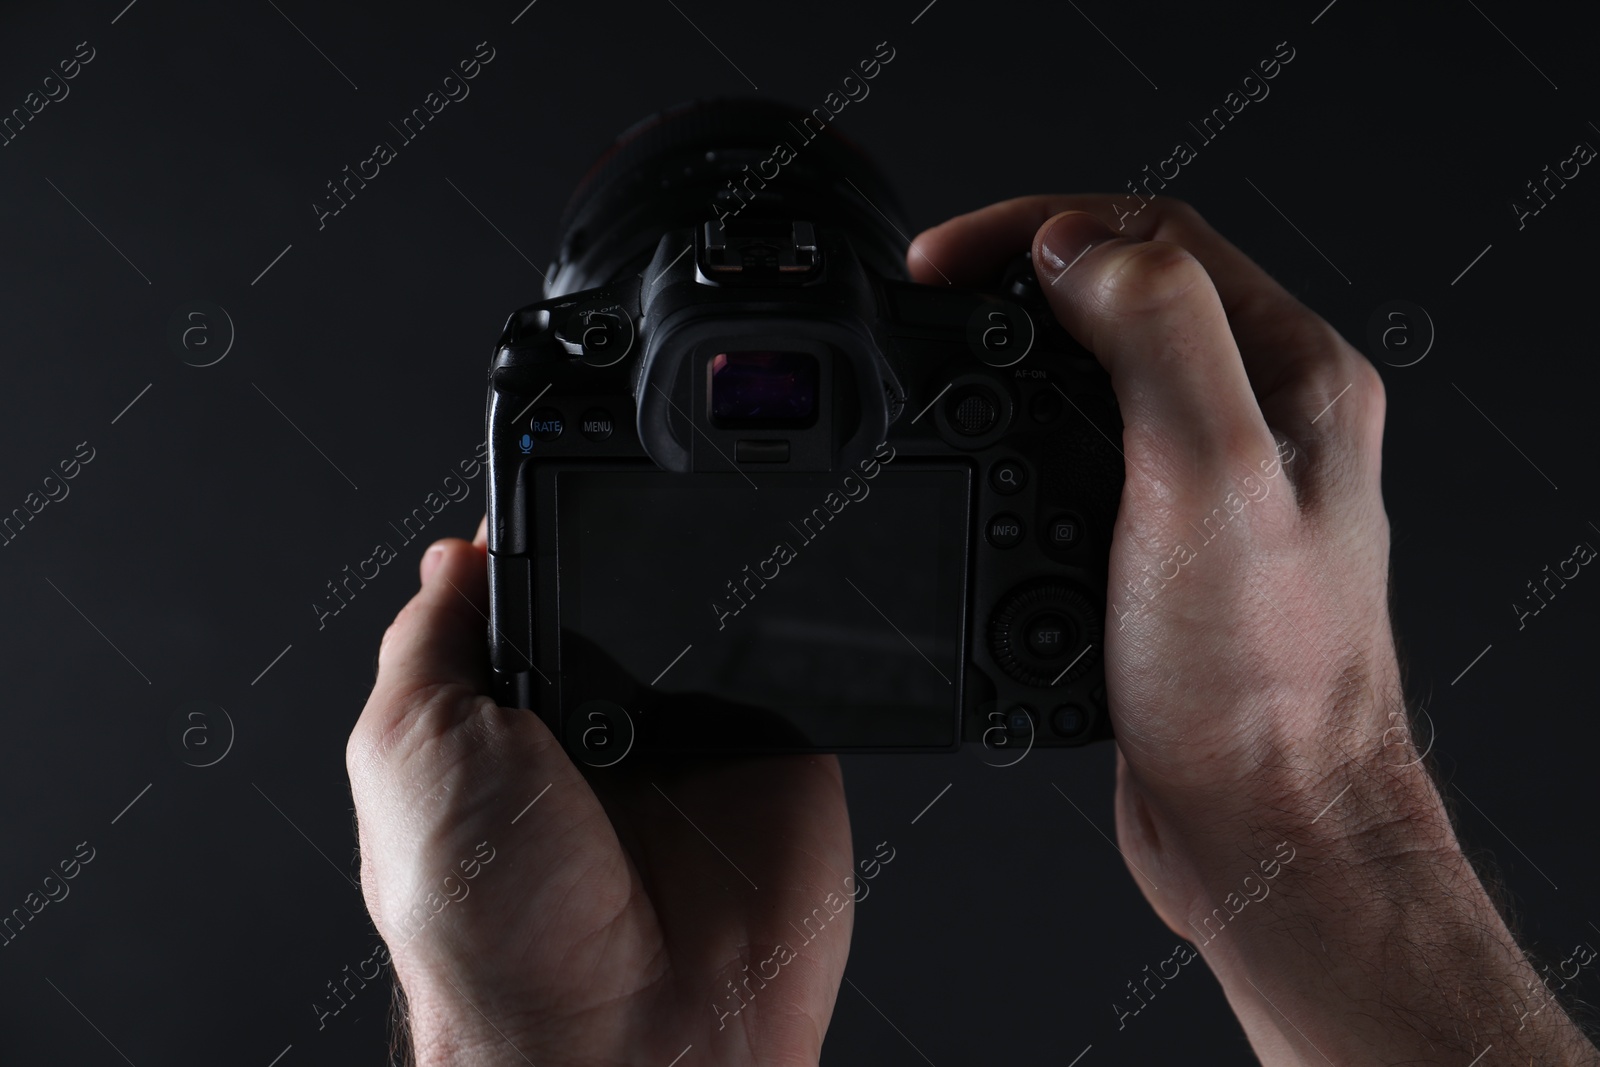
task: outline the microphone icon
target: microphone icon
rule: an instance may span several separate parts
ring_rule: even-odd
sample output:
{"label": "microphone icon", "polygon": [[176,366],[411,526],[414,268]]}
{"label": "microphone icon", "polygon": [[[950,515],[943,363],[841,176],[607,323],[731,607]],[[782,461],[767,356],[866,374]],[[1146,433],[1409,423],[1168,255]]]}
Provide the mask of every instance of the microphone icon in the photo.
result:
{"label": "microphone icon", "polygon": [[531,452],[533,445],[533,439],[530,434],[524,433],[519,440],[519,446],[522,453],[526,454]]}

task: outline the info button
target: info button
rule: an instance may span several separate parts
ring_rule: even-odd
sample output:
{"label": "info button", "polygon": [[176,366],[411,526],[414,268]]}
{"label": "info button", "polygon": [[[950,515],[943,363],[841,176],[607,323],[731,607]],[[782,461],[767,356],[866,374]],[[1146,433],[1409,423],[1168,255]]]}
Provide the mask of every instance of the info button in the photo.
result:
{"label": "info button", "polygon": [[591,408],[583,413],[580,420],[580,430],[586,439],[597,442],[606,440],[613,434],[613,425],[611,416],[608,410],[601,408]]}
{"label": "info button", "polygon": [[1006,512],[993,517],[988,523],[987,538],[991,545],[997,548],[1012,548],[1023,540],[1024,533],[1023,521],[1017,516]]}

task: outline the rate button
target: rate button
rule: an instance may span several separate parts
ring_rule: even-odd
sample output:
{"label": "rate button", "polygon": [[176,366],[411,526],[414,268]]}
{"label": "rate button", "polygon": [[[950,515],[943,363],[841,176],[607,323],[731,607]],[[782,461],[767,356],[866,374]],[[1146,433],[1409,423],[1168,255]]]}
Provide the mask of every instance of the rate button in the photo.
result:
{"label": "rate button", "polygon": [[540,442],[554,441],[562,435],[564,424],[561,412],[554,407],[544,407],[534,410],[529,425],[533,437]]}

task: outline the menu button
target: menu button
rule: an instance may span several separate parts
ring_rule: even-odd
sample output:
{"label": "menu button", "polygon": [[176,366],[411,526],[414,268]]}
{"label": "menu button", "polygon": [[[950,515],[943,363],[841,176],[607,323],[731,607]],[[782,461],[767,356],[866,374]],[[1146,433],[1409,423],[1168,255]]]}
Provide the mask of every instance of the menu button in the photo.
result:
{"label": "menu button", "polygon": [[610,413],[604,408],[592,408],[584,412],[580,420],[580,428],[584,437],[592,441],[603,441],[609,438],[613,432],[613,425]]}

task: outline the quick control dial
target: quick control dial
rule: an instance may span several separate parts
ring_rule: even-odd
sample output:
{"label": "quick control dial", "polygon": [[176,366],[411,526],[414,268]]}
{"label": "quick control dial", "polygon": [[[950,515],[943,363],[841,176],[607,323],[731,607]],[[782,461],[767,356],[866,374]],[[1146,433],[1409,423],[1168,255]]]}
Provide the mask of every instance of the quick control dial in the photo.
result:
{"label": "quick control dial", "polygon": [[1100,658],[1103,626],[1098,608],[1080,589],[1061,581],[1041,581],[1023,587],[1007,595],[996,609],[990,623],[990,647],[997,662],[1012,678],[1026,685],[1043,688],[1061,685],[1084,675]]}

